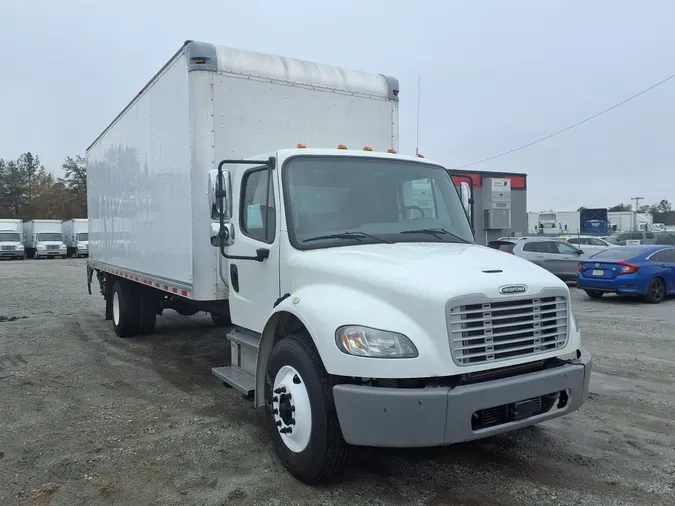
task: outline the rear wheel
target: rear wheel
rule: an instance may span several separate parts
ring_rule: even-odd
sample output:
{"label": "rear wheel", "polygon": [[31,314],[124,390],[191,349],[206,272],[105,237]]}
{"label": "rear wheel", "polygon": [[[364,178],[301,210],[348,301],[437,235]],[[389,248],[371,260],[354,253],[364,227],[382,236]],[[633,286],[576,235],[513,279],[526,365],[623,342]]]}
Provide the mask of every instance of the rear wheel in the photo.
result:
{"label": "rear wheel", "polygon": [[131,284],[116,280],[113,287],[112,294],[112,317],[114,329],[117,336],[122,338],[131,337],[138,331],[139,325],[139,313],[138,298],[136,290]]}
{"label": "rear wheel", "polygon": [[157,312],[159,305],[159,298],[155,292],[151,289],[145,289],[140,297],[139,314],[139,322],[138,333],[142,335],[150,335],[154,330],[156,323]]}
{"label": "rear wheel", "polygon": [[598,299],[602,297],[603,296],[603,292],[602,291],[594,290],[585,290],[586,294],[590,297],[594,299]]}
{"label": "rear wheel", "polygon": [[316,350],[299,336],[289,336],[278,341],[271,352],[266,373],[265,390],[267,423],[276,453],[289,472],[302,482],[312,484],[331,481],[341,474],[348,461],[350,447],[344,440],[338,421],[333,399],[331,378],[326,372]]}
{"label": "rear wheel", "polygon": [[646,291],[645,298],[646,302],[654,304],[657,304],[664,300],[666,292],[664,283],[662,279],[658,278],[654,278],[649,284]]}

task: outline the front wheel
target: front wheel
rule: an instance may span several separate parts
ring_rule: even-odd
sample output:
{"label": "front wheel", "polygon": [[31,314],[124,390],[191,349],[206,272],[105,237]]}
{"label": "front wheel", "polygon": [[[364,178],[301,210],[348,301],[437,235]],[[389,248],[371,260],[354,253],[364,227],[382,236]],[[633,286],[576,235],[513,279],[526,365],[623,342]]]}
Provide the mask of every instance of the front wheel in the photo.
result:
{"label": "front wheel", "polygon": [[664,300],[666,293],[665,285],[663,281],[659,278],[654,278],[649,284],[646,291],[645,299],[647,303],[657,304]]}
{"label": "front wheel", "polygon": [[305,484],[313,484],[331,481],[342,473],[348,461],[350,446],[344,441],[337,417],[332,394],[332,382],[325,370],[315,349],[298,336],[289,336],[278,341],[274,346],[270,355],[266,373],[265,392],[267,423],[277,456],[290,473]]}
{"label": "front wheel", "polygon": [[585,290],[586,294],[590,297],[594,299],[598,299],[602,297],[603,296],[603,292],[602,291],[594,290]]}

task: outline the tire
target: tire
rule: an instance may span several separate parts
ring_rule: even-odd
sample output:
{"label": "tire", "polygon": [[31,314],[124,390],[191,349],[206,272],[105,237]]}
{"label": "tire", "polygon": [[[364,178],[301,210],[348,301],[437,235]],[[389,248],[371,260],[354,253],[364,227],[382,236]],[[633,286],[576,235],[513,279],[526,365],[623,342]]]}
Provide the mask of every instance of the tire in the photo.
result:
{"label": "tire", "polygon": [[603,292],[602,291],[594,290],[585,290],[586,293],[590,298],[597,299],[601,298],[603,296]]}
{"label": "tire", "polygon": [[158,305],[158,296],[151,290],[144,290],[140,297],[139,312],[139,319],[138,334],[143,335],[149,335],[153,333],[156,323]]}
{"label": "tire", "polygon": [[654,278],[649,284],[646,291],[645,296],[645,301],[649,303],[656,304],[660,303],[665,299],[666,293],[666,289],[665,284],[661,278]]}
{"label": "tire", "polygon": [[[270,355],[266,372],[265,385],[266,421],[276,454],[288,471],[299,480],[307,484],[315,484],[333,481],[341,475],[349,459],[350,447],[343,438],[334,404],[332,392],[333,382],[325,370],[316,350],[299,336],[290,336],[277,341]],[[290,433],[280,433],[290,428]],[[285,398],[291,392],[291,399]]]}
{"label": "tire", "polygon": [[114,329],[118,337],[125,338],[134,336],[138,332],[139,326],[139,304],[137,290],[131,284],[116,280],[113,287],[112,294],[112,317]]}
{"label": "tire", "polygon": [[225,313],[217,313],[211,312],[210,314],[212,321],[216,326],[221,327],[227,327],[232,325],[231,316],[230,317],[229,305]]}

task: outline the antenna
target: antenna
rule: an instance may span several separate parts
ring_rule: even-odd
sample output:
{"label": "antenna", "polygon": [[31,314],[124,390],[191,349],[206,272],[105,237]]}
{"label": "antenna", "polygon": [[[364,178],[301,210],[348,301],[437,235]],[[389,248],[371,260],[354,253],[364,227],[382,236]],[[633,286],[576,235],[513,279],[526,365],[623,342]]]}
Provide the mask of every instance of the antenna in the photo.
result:
{"label": "antenna", "polygon": [[417,105],[417,111],[416,134],[416,155],[420,154],[419,153],[419,132],[420,110],[420,106],[421,84],[421,76],[418,76]]}

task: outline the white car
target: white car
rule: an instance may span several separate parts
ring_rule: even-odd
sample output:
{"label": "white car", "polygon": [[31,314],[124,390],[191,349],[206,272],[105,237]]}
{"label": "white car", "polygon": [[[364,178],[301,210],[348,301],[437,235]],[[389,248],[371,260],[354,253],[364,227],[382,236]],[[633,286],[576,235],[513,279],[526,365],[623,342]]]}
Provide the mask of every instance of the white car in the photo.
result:
{"label": "white car", "polygon": [[607,242],[607,241],[596,236],[586,235],[566,235],[560,237],[560,239],[585,251],[591,252],[597,252],[609,248],[618,246]]}

